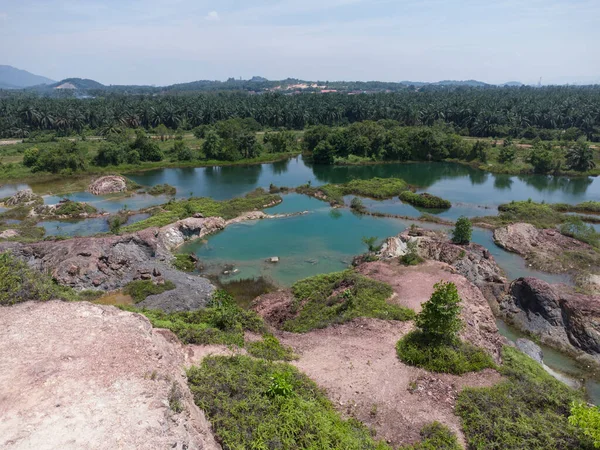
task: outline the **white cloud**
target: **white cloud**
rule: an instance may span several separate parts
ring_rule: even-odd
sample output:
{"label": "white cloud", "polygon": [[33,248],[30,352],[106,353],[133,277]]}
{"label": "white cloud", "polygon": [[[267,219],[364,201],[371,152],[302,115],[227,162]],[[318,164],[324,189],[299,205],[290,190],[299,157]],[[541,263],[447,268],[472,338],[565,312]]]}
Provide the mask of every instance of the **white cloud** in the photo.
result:
{"label": "white cloud", "polygon": [[219,21],[220,19],[219,15],[217,11],[210,11],[205,18],[206,20],[211,21]]}

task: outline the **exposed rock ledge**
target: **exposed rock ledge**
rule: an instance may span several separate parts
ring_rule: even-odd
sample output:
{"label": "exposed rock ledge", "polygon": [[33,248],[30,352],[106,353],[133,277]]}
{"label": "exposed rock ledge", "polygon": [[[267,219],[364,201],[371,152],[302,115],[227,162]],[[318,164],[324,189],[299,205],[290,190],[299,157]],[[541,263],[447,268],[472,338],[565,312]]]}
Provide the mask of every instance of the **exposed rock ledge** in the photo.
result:
{"label": "exposed rock ledge", "polygon": [[95,195],[103,195],[115,193],[123,192],[127,190],[127,184],[125,178],[120,176],[104,176],[97,179],[90,183],[88,187],[89,192]]}
{"label": "exposed rock ledge", "polygon": [[[0,397],[0,447],[14,449],[92,449],[96,450],[135,449],[215,450],[221,447],[216,443],[204,414],[195,404],[186,382],[184,370],[185,358],[184,350],[173,334],[166,330],[154,329],[142,315],[121,311],[114,307],[94,305],[86,302],[64,302],[52,301],[44,303],[29,302],[9,307],[0,307],[0,383],[2,390]],[[169,401],[178,395],[182,411],[178,414],[170,408]]]}
{"label": "exposed rock ledge", "polygon": [[539,337],[542,342],[581,357],[587,355],[600,365],[600,295],[586,295],[569,292],[568,287],[561,285],[551,285],[541,280],[530,277],[516,279],[511,283],[509,292],[499,303],[500,313],[506,320],[522,330]]}

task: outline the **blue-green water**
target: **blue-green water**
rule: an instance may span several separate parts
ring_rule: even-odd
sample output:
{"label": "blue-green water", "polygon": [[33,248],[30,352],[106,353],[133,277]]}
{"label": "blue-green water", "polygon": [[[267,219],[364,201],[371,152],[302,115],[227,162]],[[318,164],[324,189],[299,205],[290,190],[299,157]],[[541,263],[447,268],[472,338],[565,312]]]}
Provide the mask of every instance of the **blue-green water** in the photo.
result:
{"label": "blue-green water", "polygon": [[[98,217],[82,220],[66,220],[46,221],[40,222],[36,225],[42,227],[46,230],[46,236],[90,236],[99,233],[109,232],[109,225],[106,217]],[[128,225],[148,218],[150,214],[134,214],[129,216],[127,222],[123,225]]]}

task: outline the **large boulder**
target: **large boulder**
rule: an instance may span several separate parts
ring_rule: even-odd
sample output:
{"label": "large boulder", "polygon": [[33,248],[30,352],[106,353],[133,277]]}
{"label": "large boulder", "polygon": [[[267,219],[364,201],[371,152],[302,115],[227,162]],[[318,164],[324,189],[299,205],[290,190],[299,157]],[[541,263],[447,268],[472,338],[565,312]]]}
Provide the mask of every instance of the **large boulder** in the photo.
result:
{"label": "large boulder", "polygon": [[524,277],[512,282],[508,293],[499,303],[500,313],[506,320],[522,330],[539,337],[541,341],[548,344],[573,353],[585,353],[592,356],[600,363],[600,295],[587,295],[571,292],[568,287],[561,285],[551,285],[544,281],[531,277]]}
{"label": "large boulder", "polygon": [[103,176],[93,181],[88,187],[89,192],[95,195],[103,195],[115,193],[123,192],[127,190],[127,184],[125,178],[120,176]]}

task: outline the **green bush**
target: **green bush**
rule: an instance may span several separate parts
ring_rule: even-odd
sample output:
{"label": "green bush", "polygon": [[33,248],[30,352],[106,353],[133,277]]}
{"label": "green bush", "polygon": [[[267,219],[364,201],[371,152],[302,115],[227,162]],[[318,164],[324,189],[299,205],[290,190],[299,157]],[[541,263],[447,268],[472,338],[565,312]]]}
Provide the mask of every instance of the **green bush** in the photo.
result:
{"label": "green bush", "polygon": [[229,357],[206,357],[200,366],[188,369],[188,381],[196,403],[206,414],[212,425],[218,441],[224,450],[251,449],[299,449],[390,450],[385,443],[374,441],[365,426],[353,419],[342,420],[322,391],[309,379],[289,364],[275,363],[243,356]]}
{"label": "green bush", "polygon": [[420,367],[433,372],[458,374],[457,375],[495,367],[493,360],[485,351],[469,344],[457,340],[447,343],[433,343],[420,331],[413,331],[399,340],[396,346],[397,354],[400,360],[409,365]]}
{"label": "green bush", "polygon": [[449,428],[438,422],[432,422],[422,428],[421,433],[422,441],[412,445],[401,446],[398,450],[460,450],[462,449],[455,435],[451,432]]}
{"label": "green bush", "polygon": [[213,294],[211,301],[207,307],[196,311],[167,313],[157,310],[142,310],[130,307],[121,307],[127,310],[139,312],[147,317],[154,327],[168,329],[174,332],[184,344],[219,344],[244,346],[244,330],[260,333],[266,332],[263,321],[255,312],[243,309],[237,306],[232,298],[227,292],[220,290]]}
{"label": "green bush", "polygon": [[451,203],[447,200],[441,198],[427,193],[415,193],[411,191],[404,191],[398,196],[402,201],[418,207],[432,209],[447,209],[451,207]]}
{"label": "green bush", "polygon": [[600,448],[600,409],[596,406],[588,406],[581,402],[577,402],[573,401],[571,407],[571,414],[569,417],[569,423],[581,430],[583,434],[593,440],[594,448]]}
{"label": "green bush", "polygon": [[175,196],[177,191],[176,188],[170,185],[165,183],[166,184],[159,184],[154,186],[147,191],[148,194],[155,196],[162,195]]}
{"label": "green bush", "polygon": [[410,239],[407,243],[407,252],[400,257],[400,263],[404,265],[409,266],[417,265],[423,262],[424,260],[418,253],[418,242]]}
{"label": "green bush", "polygon": [[195,256],[191,254],[176,254],[173,262],[173,266],[177,269],[186,272],[192,272],[196,270],[196,264],[197,260]]}
{"label": "green bush", "polygon": [[293,352],[292,348],[287,346],[283,346],[276,337],[270,334],[265,334],[261,341],[250,342],[246,344],[246,349],[250,355],[272,361],[290,361],[298,358]]}
{"label": "green bush", "polygon": [[27,263],[13,256],[11,253],[0,253],[0,305],[11,305],[26,301],[45,301],[53,299],[72,300],[77,300],[77,293],[70,288],[62,287],[56,284],[51,277],[30,268]]}
{"label": "green bush", "polygon": [[175,284],[168,280],[165,281],[164,284],[156,284],[150,280],[136,280],[130,282],[124,287],[123,292],[125,294],[131,296],[135,303],[139,303],[151,295],[157,295],[170,290],[175,289]]}
{"label": "green bush", "polygon": [[460,298],[455,284],[451,282],[439,282],[434,285],[434,291],[429,300],[423,304],[421,312],[417,315],[415,323],[427,340],[433,343],[451,343],[456,340],[458,332],[462,327],[462,322],[460,318]]}
{"label": "green bush", "polygon": [[363,203],[361,199],[358,197],[354,197],[351,202],[350,207],[353,210],[357,212],[362,214],[362,213],[366,212],[366,208]]}
{"label": "green bush", "polygon": [[457,221],[454,228],[452,241],[457,244],[467,244],[470,242],[472,233],[472,224],[470,220],[464,216],[460,216]]}
{"label": "green bush", "polygon": [[468,388],[463,390],[458,397],[455,412],[461,419],[465,436],[469,449],[494,450],[520,450],[524,449],[557,450],[593,449],[593,441],[583,436],[574,426],[570,425],[568,420],[571,402],[581,400],[581,393],[573,390],[551,376],[535,361],[513,348],[505,347],[502,354],[504,363],[500,370],[506,379],[498,384],[488,388]]}
{"label": "green bush", "polygon": [[97,209],[93,206],[86,203],[71,201],[72,200],[67,200],[60,203],[54,211],[54,215],[58,215],[77,216],[85,214],[93,214],[97,213]]}
{"label": "green bush", "polygon": [[370,317],[389,320],[410,320],[414,318],[414,313],[411,309],[387,303],[393,292],[390,286],[384,283],[367,278],[351,270],[341,272],[319,275],[296,282],[292,287],[294,298],[293,306],[296,317],[285,322],[283,326],[284,330],[296,332],[305,332],[318,328],[324,328],[334,323],[343,323],[358,317]]}

